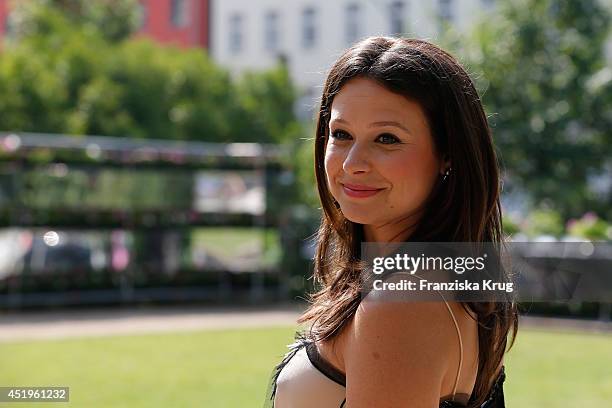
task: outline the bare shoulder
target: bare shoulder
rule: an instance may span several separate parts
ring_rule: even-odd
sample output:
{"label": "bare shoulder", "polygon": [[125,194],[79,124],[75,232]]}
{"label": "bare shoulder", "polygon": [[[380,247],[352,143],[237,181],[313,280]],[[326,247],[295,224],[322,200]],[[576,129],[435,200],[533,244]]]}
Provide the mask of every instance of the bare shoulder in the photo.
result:
{"label": "bare shoulder", "polygon": [[[366,297],[356,311],[352,328],[352,332],[348,339],[347,348],[358,347],[388,348],[387,353],[402,354],[414,354],[417,349],[419,355],[427,354],[438,355],[455,350],[457,341],[455,329],[450,319],[450,315],[446,305],[443,301],[437,302],[410,302],[384,301],[370,300]],[[436,360],[444,361],[440,358]]]}
{"label": "bare shoulder", "polygon": [[354,408],[370,406],[397,406],[410,401],[414,407],[437,407],[443,382],[452,353],[456,353],[456,333],[445,302],[404,302],[372,300],[366,297],[356,311],[350,333],[347,337],[344,349],[344,361],[347,374],[347,406]]}

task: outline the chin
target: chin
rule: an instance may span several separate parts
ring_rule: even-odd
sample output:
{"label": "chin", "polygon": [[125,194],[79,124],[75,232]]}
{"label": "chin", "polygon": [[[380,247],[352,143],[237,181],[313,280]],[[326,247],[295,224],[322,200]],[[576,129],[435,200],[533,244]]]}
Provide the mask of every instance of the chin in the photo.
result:
{"label": "chin", "polygon": [[360,224],[373,224],[373,218],[363,211],[356,211],[346,210],[341,206],[342,213],[346,219],[352,222]]}

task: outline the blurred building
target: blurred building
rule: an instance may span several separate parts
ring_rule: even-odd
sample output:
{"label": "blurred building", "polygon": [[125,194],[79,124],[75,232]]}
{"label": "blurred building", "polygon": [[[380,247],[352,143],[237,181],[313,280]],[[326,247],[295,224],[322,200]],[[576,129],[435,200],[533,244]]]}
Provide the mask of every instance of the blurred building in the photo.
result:
{"label": "blurred building", "polygon": [[[405,35],[436,41],[446,23],[462,31],[468,30],[483,13],[494,13],[499,0],[346,0],[340,1],[318,0],[291,1],[279,0],[141,0],[142,25],[136,35],[151,38],[161,43],[171,43],[186,47],[199,47],[207,49],[215,60],[236,75],[245,71],[271,68],[281,57],[288,65],[292,77],[304,96],[296,103],[296,111],[304,119],[309,118],[320,94],[327,69],[346,47],[362,38],[373,35]],[[10,31],[8,19],[10,0],[0,0],[0,38]],[[612,61],[612,38],[605,47],[608,59]],[[612,7],[612,0],[600,0],[602,4]]]}
{"label": "blurred building", "polygon": [[[148,37],[162,43],[170,43],[185,47],[197,47],[208,48],[210,35],[209,30],[209,0],[140,0],[141,26],[136,35]],[[8,16],[10,12],[9,7],[11,0],[0,0],[0,39],[10,31]]]}
{"label": "blurred building", "polygon": [[345,48],[362,38],[373,35],[390,35],[403,34],[416,37],[435,40],[447,23],[461,30],[468,28],[482,12],[492,11],[495,5],[493,0],[440,0],[424,2],[412,0],[356,0],[344,1],[312,0],[305,2],[291,2],[280,0],[245,1],[241,0],[214,0],[211,11],[211,53],[214,59],[236,74],[248,69],[262,69],[272,66],[280,57],[287,61],[293,79],[304,92],[304,96],[296,108],[299,114],[308,117],[320,93],[327,69]]}
{"label": "blurred building", "polygon": [[0,37],[4,36],[8,29],[8,11],[7,0],[0,0]]}
{"label": "blurred building", "polygon": [[142,20],[142,26],[137,35],[149,37],[161,43],[171,43],[186,47],[196,47],[209,48],[209,0],[141,0]]}

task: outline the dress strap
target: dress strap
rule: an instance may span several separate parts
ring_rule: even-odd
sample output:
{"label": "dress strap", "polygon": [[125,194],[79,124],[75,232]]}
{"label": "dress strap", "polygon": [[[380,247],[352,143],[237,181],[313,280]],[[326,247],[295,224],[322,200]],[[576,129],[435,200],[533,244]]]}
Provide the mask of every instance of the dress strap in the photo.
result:
{"label": "dress strap", "polygon": [[346,375],[326,360],[323,357],[319,352],[316,344],[314,339],[306,344],[306,350],[307,356],[313,366],[317,369],[323,374],[327,377],[341,386],[346,387]]}
{"label": "dress strap", "polygon": [[459,363],[457,371],[455,383],[453,388],[452,397],[452,401],[454,401],[462,367],[463,359],[463,346],[461,334],[458,323],[452,310],[450,306],[446,300],[440,292],[440,295],[444,301],[452,318],[456,328],[458,336],[460,349],[460,356]]}
{"label": "dress strap", "polygon": [[[444,301],[449,312],[455,325],[458,337],[459,343],[459,347],[460,355],[458,368],[452,394],[452,398],[451,401],[455,402],[456,393],[459,381],[461,371],[463,362],[463,344],[461,334],[458,323],[452,310],[446,299],[444,297],[442,293],[438,290],[439,294]],[[415,275],[419,277],[421,276]]]}

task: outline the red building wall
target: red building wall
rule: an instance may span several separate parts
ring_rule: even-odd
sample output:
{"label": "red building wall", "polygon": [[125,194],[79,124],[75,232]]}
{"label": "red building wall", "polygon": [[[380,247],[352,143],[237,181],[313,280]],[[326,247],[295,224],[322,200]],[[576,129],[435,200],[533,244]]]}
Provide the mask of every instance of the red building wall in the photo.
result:
{"label": "red building wall", "polygon": [[[171,4],[173,0],[140,0],[141,4],[144,8],[145,20],[141,29],[137,32],[136,36],[142,36],[149,37],[160,43],[172,43],[184,47],[197,47],[208,48],[209,44],[209,4],[210,0],[185,0],[187,10],[185,24],[181,27],[175,26],[172,21],[171,16]],[[8,0],[0,0],[0,38],[4,37],[6,18],[8,14]]]}
{"label": "red building wall", "polygon": [[184,27],[178,27],[174,25],[171,19],[171,4],[172,0],[140,0],[145,10],[145,20],[143,26],[137,35],[149,37],[161,43],[172,43],[180,46],[187,47],[195,46],[198,47],[208,48],[209,44],[209,4],[210,0],[185,0],[187,9],[187,18]]}
{"label": "red building wall", "polygon": [[3,37],[6,30],[6,17],[8,16],[7,1],[8,0],[0,0],[0,39]]}

